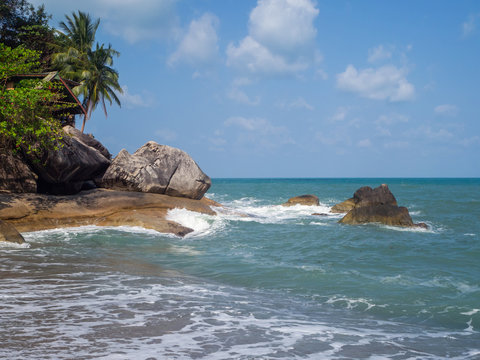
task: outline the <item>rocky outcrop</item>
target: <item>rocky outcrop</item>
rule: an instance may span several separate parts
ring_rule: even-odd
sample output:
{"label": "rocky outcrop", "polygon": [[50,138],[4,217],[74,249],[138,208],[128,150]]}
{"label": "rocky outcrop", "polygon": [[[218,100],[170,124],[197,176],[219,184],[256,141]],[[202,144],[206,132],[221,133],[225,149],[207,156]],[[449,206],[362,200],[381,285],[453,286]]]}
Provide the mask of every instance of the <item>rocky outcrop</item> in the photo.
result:
{"label": "rocky outcrop", "polygon": [[112,156],[106,147],[102,143],[97,140],[90,134],[84,134],[79,130],[72,126],[66,125],[68,126],[63,127],[64,132],[72,137],[73,137],[80,141],[84,144],[99,151],[103,156],[109,160],[111,160]]}
{"label": "rocky outcrop", "polygon": [[319,204],[319,199],[317,196],[308,194],[310,195],[302,195],[290,198],[286,203],[282,204],[284,206],[305,205],[308,206],[318,206]]}
{"label": "rocky outcrop", "polygon": [[22,193],[37,192],[37,175],[17,156],[9,154],[0,153],[0,190]]}
{"label": "rocky outcrop", "polygon": [[16,243],[21,244],[25,242],[25,241],[22,235],[18,232],[14,226],[1,220],[0,221],[0,241]]}
{"label": "rocky outcrop", "polygon": [[359,189],[355,192],[353,198],[349,199],[345,202],[340,204],[339,208],[347,208],[353,204],[353,208],[338,222],[346,224],[361,224],[374,222],[388,225],[410,227],[418,226],[423,227],[422,225],[413,223],[407,208],[398,206],[395,198],[386,184],[382,185],[374,189],[370,187],[366,186]]}
{"label": "rocky outcrop", "polygon": [[149,142],[131,155],[125,150],[120,151],[98,184],[100,187],[117,190],[163,194],[178,197],[184,197],[194,199],[201,199],[211,185],[211,180],[199,167],[189,155],[181,150],[165,145],[160,145],[154,142]]}
{"label": "rocky outcrop", "polygon": [[184,208],[188,210],[211,215],[215,214],[210,206],[221,205],[207,199],[197,200],[182,198],[177,198],[159,194],[117,191],[101,189],[95,189],[73,195],[57,196],[38,194],[26,194],[0,193],[0,220],[5,220],[21,232],[34,231],[63,227],[72,227],[89,225],[106,226],[139,226],[165,233],[172,233],[179,236],[183,236],[194,230],[174,222],[164,219],[169,209]]}
{"label": "rocky outcrop", "polygon": [[[62,140],[62,145],[58,150],[45,152],[42,156],[36,158],[32,156],[28,159],[33,169],[38,176],[39,191],[54,194],[73,194],[80,191],[85,181],[92,180],[103,175],[110,164],[110,160],[101,153],[96,147],[104,147],[92,138],[90,144],[97,146],[92,148],[87,140],[88,136],[82,134],[68,125],[65,130],[67,134]],[[105,154],[109,155],[108,150]]]}
{"label": "rocky outcrop", "polygon": [[346,213],[353,209],[355,206],[355,202],[353,198],[350,198],[340,203],[333,206],[330,211],[333,213]]}

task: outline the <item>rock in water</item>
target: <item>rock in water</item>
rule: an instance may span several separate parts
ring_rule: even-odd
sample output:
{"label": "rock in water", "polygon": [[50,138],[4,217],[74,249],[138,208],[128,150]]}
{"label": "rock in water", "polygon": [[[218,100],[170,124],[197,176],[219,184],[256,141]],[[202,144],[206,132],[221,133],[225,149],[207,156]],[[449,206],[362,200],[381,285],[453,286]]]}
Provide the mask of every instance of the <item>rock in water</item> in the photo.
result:
{"label": "rock in water", "polygon": [[294,197],[289,199],[286,203],[282,204],[284,206],[305,205],[310,206],[318,206],[319,204],[319,199],[317,196],[308,194],[310,195],[303,195]]}
{"label": "rock in water", "polygon": [[[417,226],[413,222],[406,207],[398,207],[397,202],[394,196],[390,191],[386,183],[382,185],[374,189],[370,187],[366,186],[359,189],[355,192],[353,198],[346,201],[351,205],[351,200],[353,200],[353,208],[338,222],[348,224],[360,224],[374,222],[381,223],[387,225],[411,227]],[[345,204],[343,203],[337,205]]]}
{"label": "rock in water", "polygon": [[355,206],[355,202],[353,198],[350,198],[340,203],[335,205],[331,208],[331,212],[334,213],[346,213],[353,209]]}
{"label": "rock in water", "polygon": [[0,153],[0,190],[4,190],[19,193],[35,193],[37,190],[37,175],[18,157],[13,155]]}
{"label": "rock in water", "polygon": [[22,235],[18,232],[14,226],[1,220],[0,221],[0,241],[3,241],[16,243],[21,244],[25,242],[25,241]]}
{"label": "rock in water", "polygon": [[131,155],[125,149],[119,153],[105,173],[99,184],[103,188],[163,194],[194,199],[201,199],[211,185],[211,180],[199,167],[191,157],[182,150],[150,141]]}

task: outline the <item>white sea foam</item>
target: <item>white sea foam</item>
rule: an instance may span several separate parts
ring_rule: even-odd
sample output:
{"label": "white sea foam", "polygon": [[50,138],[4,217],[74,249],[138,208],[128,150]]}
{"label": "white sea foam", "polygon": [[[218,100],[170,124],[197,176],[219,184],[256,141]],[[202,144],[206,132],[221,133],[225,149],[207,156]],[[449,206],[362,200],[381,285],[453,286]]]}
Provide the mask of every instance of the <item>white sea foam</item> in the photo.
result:
{"label": "white sea foam", "polygon": [[0,241],[0,249],[21,249],[30,248],[31,245],[27,242],[25,242],[21,244],[3,241]]}
{"label": "white sea foam", "polygon": [[460,314],[464,315],[471,316],[476,314],[480,312],[480,309],[474,309],[472,310],[467,312],[463,312]]}

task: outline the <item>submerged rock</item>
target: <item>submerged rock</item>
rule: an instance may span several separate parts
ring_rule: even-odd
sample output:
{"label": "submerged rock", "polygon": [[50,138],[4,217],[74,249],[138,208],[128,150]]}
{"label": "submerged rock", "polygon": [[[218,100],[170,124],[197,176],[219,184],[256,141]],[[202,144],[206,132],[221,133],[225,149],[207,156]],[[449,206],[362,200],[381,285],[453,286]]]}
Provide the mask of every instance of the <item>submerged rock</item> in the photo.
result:
{"label": "submerged rock", "polygon": [[182,150],[165,145],[160,145],[152,141],[139,148],[132,156],[125,150],[120,151],[98,184],[101,187],[110,189],[162,194],[179,197],[184,197],[194,199],[201,199],[211,185],[211,180],[199,167],[191,157]]}
{"label": "submerged rock", "polygon": [[314,195],[309,194],[307,195],[302,195],[290,198],[286,203],[282,204],[284,206],[305,205],[308,206],[318,206],[319,204],[319,199],[318,197]]}
{"label": "submerged rock", "polygon": [[1,220],[0,221],[0,241],[10,242],[15,243],[21,244],[25,242],[24,238],[23,237],[17,230],[14,226],[8,223]]}
{"label": "submerged rock", "polygon": [[359,189],[355,192],[353,198],[349,199],[344,202],[339,204],[337,208],[346,209],[350,206],[354,205],[339,222],[346,224],[361,224],[374,222],[388,225],[409,227],[424,226],[419,224],[414,224],[406,207],[399,207],[395,198],[386,184],[382,185],[374,189],[370,187],[366,186]]}

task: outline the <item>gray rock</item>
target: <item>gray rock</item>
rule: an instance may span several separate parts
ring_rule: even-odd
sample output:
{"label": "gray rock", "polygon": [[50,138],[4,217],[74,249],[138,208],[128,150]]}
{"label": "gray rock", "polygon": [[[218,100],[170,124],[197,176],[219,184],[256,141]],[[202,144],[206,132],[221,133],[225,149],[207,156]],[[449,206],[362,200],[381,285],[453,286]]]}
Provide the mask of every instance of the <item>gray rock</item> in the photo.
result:
{"label": "gray rock", "polygon": [[21,244],[25,242],[25,241],[22,235],[18,232],[14,226],[8,223],[1,220],[0,221],[0,241],[10,242],[15,243]]}
{"label": "gray rock", "polygon": [[25,162],[18,157],[13,155],[0,153],[0,190],[9,191],[19,193],[35,193],[37,190],[37,176],[25,163]]}
{"label": "gray rock", "polygon": [[124,149],[115,158],[98,185],[109,189],[134,191],[163,194],[200,200],[211,185],[211,180],[198,166],[188,154],[181,150],[165,145],[160,145],[152,141],[139,148],[132,156]]}
{"label": "gray rock", "polygon": [[84,181],[92,180],[97,177],[102,176],[110,164],[110,160],[105,157],[100,151],[95,148],[88,145],[75,135],[71,136],[65,136],[62,141],[63,145],[59,150],[46,152],[39,158],[30,157],[29,162],[36,173],[39,177],[39,190],[55,194],[72,194],[78,192],[82,187]]}
{"label": "gray rock", "polygon": [[80,141],[86,145],[99,151],[103,156],[109,160],[111,160],[112,156],[106,147],[97,140],[90,134],[84,134],[79,130],[72,126],[67,125],[63,127],[64,132]]}

